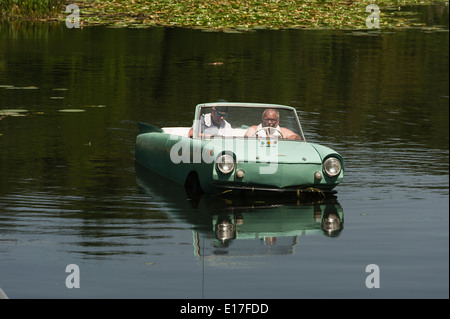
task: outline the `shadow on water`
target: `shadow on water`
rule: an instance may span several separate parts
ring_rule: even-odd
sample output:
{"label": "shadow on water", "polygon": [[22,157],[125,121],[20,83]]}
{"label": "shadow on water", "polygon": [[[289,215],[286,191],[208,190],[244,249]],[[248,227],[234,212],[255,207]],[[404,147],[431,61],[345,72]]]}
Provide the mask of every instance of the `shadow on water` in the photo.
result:
{"label": "shadow on water", "polygon": [[[294,247],[298,244],[299,237],[311,235],[323,235],[331,237],[336,237],[340,235],[343,229],[343,210],[336,198],[330,198],[319,201],[300,201],[294,196],[260,197],[262,196],[233,197],[223,198],[213,195],[204,194],[198,199],[189,198],[183,187],[136,164],[137,183],[152,200],[168,202],[174,209],[169,209],[169,213],[174,218],[193,225],[193,235],[194,255],[199,258],[217,255],[224,256],[253,256],[294,254]],[[209,247],[200,247],[205,240],[209,243]]]}

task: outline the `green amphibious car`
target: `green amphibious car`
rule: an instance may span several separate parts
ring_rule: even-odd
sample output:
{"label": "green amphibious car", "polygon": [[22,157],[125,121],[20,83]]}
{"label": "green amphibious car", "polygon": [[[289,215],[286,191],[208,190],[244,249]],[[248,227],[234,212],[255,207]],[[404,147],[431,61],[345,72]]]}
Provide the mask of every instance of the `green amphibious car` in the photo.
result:
{"label": "green amphibious car", "polygon": [[291,192],[299,196],[306,194],[317,194],[325,195],[335,193],[334,188],[342,180],[344,173],[344,165],[342,157],[335,151],[322,145],[306,142],[296,111],[293,107],[269,104],[220,102],[196,105],[193,127],[166,127],[160,128],[144,123],[139,123],[139,134],[136,140],[135,154],[137,163],[185,186],[187,191],[192,193]]}

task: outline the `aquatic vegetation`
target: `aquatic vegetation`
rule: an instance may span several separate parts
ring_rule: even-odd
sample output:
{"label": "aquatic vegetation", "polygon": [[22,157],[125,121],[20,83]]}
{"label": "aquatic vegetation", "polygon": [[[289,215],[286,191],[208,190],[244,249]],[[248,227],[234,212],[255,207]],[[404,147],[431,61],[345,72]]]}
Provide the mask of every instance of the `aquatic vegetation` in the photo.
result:
{"label": "aquatic vegetation", "polygon": [[21,17],[57,19],[62,22],[68,15],[65,11],[67,4],[76,4],[80,9],[80,26],[106,25],[110,27],[123,27],[142,28],[156,26],[164,26],[198,28],[213,31],[245,31],[263,28],[276,29],[299,28],[310,28],[357,29],[366,28],[366,19],[371,13],[366,11],[367,5],[376,3],[380,10],[380,28],[409,27],[420,27],[416,20],[415,14],[405,14],[400,7],[415,5],[431,4],[438,2],[443,3],[448,8],[448,0],[376,0],[341,0],[337,1],[325,0],[273,0],[269,1],[255,0],[107,0],[96,1],[78,0],[73,1],[55,0],[3,0],[0,4],[0,18],[17,18]]}
{"label": "aquatic vegetation", "polygon": [[59,112],[68,113],[77,113],[84,112],[87,110],[79,109],[60,109]]}
{"label": "aquatic vegetation", "polygon": [[2,0],[0,3],[0,19],[21,19],[25,18],[36,19],[49,18],[57,16],[61,12],[64,5],[66,1],[64,0]]}
{"label": "aquatic vegetation", "polygon": [[0,110],[0,116],[17,116],[17,117],[21,116],[25,116],[26,115],[22,114],[28,112],[28,110],[20,109],[4,109]]}
{"label": "aquatic vegetation", "polygon": [[[253,0],[212,0],[208,1],[188,0],[161,0],[157,1],[141,0],[107,0],[95,2],[79,1],[74,2],[80,7],[80,16],[83,25],[108,25],[112,27],[135,27],[164,26],[185,27],[224,31],[231,30],[245,31],[261,28],[279,29],[294,28],[319,28],[352,29],[366,28],[366,18],[371,14],[366,11],[366,7],[375,1],[361,0],[343,0],[339,1],[319,0],[275,0],[271,1]],[[424,4],[426,1],[408,0],[380,0],[375,3],[381,8],[380,15],[380,27],[389,27],[410,26],[416,22],[412,16],[397,15],[401,6],[409,5]]]}
{"label": "aquatic vegetation", "polygon": [[[4,109],[0,109],[0,121],[8,117],[21,117],[39,115],[46,114],[41,111],[30,111],[26,109],[16,108],[6,108]],[[81,108],[65,108],[55,110],[61,113],[80,113],[85,112],[89,108],[106,108],[107,106],[103,104],[93,104],[91,105],[86,105]],[[13,90],[38,90],[39,88],[33,85],[27,86],[22,87],[9,84],[0,84],[0,89]],[[63,100],[66,98],[63,96],[52,96],[47,97],[51,100]],[[67,88],[61,88],[54,88],[50,90],[58,92],[64,92],[68,90]]]}
{"label": "aquatic vegetation", "polygon": [[0,87],[0,88],[4,88],[10,90],[36,90],[39,88],[35,86],[18,87],[11,85],[3,85],[1,86]]}

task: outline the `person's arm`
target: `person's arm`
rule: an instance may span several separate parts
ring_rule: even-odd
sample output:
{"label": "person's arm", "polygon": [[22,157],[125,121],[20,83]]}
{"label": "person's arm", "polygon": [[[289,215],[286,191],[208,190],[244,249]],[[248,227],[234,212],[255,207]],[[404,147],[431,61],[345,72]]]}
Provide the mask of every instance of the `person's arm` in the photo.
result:
{"label": "person's arm", "polygon": [[[191,138],[193,138],[193,128],[191,128],[188,133],[188,137]],[[210,136],[211,135],[206,135],[202,133],[201,134],[200,132],[199,137],[202,138],[206,136]]]}
{"label": "person's arm", "polygon": [[244,135],[246,137],[253,136],[253,134],[255,134],[257,127],[258,126],[252,126],[248,128]]}
{"label": "person's arm", "polygon": [[299,140],[301,140],[301,137],[297,134],[290,130],[286,128],[281,128],[281,130],[280,130],[282,134],[284,139]]}

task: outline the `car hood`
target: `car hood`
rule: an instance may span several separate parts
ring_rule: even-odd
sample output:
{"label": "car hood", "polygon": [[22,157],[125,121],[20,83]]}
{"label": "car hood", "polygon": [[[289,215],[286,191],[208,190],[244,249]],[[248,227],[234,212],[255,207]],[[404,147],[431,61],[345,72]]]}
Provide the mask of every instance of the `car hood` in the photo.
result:
{"label": "car hood", "polygon": [[230,140],[225,139],[210,141],[209,147],[214,146],[214,153],[217,155],[225,151],[234,153],[238,162],[266,162],[289,163],[320,164],[325,156],[331,153],[335,153],[333,150],[327,147],[306,142],[277,140],[253,139],[234,139]]}

